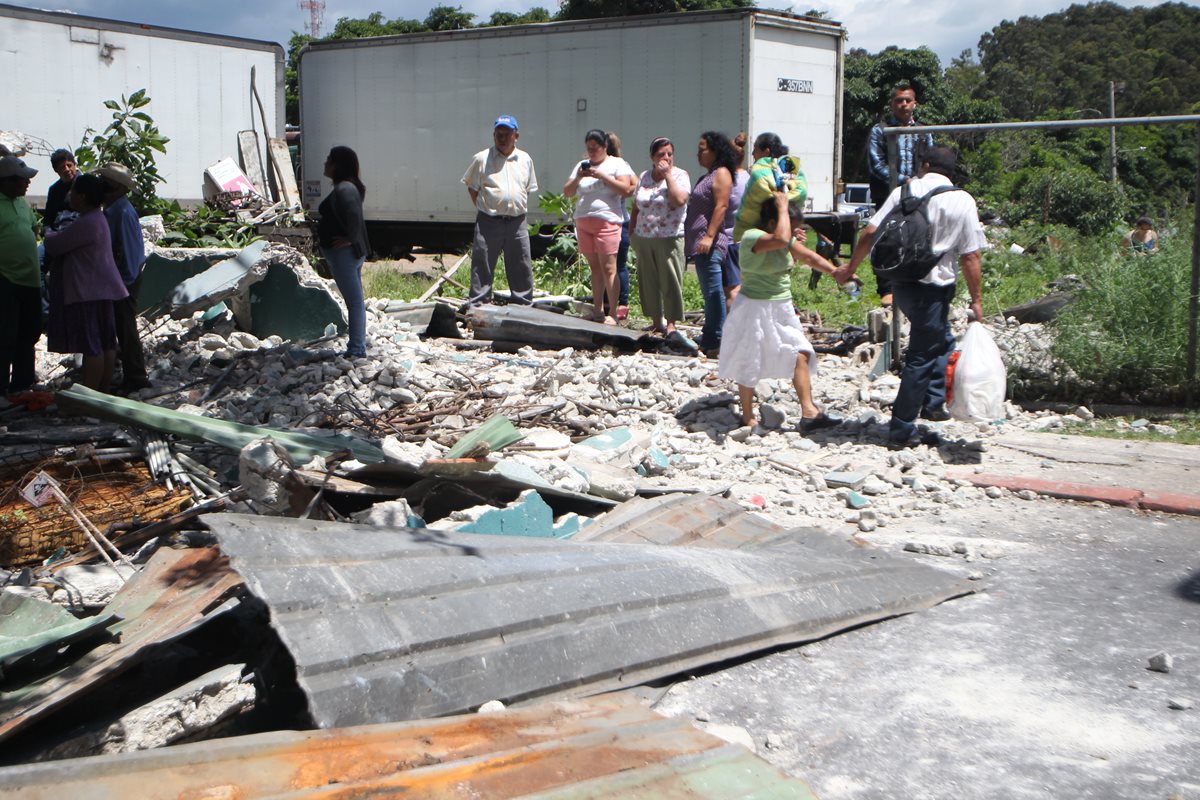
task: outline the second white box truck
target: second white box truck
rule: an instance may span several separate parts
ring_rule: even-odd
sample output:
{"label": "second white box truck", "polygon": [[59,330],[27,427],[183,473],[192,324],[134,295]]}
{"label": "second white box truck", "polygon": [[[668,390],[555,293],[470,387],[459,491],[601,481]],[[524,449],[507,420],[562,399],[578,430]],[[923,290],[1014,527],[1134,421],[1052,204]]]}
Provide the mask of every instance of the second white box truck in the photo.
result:
{"label": "second white box truck", "polygon": [[649,167],[648,142],[667,135],[676,143],[676,164],[698,179],[702,173],[694,154],[700,134],[707,130],[777,133],[801,160],[808,180],[810,212],[834,212],[840,174],[842,78],[844,30],[839,23],[749,8],[529,25],[312,43],[299,54],[299,77],[303,147],[303,193],[306,206],[313,210],[330,187],[321,170],[330,146],[346,144],[359,153],[367,186],[366,214],[376,248],[397,234],[418,240],[431,228],[468,228],[476,215],[461,179],[472,155],[490,145],[493,119],[502,114],[516,115],[520,124],[520,147],[532,155],[542,191],[560,192],[573,166],[585,156],[583,136],[592,127],[620,133],[625,157],[637,172]]}

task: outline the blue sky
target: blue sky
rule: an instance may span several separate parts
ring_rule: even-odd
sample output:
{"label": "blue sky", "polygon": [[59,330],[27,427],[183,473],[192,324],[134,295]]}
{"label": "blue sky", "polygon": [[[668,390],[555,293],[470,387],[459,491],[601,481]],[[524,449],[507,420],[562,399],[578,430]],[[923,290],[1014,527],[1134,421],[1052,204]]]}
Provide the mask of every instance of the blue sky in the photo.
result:
{"label": "blue sky", "polygon": [[[911,47],[927,45],[941,56],[944,65],[965,49],[976,47],[980,36],[1002,20],[1028,15],[1041,16],[1067,7],[1071,3],[1054,0],[922,0],[854,0],[809,0],[793,7],[799,13],[814,7],[828,11],[831,18],[843,22],[849,33],[849,46],[875,51],[892,44]],[[269,40],[285,45],[292,32],[303,30],[308,14],[300,9],[297,0],[44,0],[37,2],[6,0],[9,4],[150,24]],[[377,9],[390,19],[398,17],[423,19],[437,0],[404,0],[400,2],[381,0],[326,0],[325,21],[329,29],[339,17],[364,17]],[[553,11],[557,0],[449,0],[443,4],[456,5],[484,20],[497,10],[520,12],[539,4]],[[1118,2],[1125,6],[1158,4],[1154,2]],[[1200,0],[1189,0],[1190,5],[1200,4]],[[915,31],[909,38],[902,31]]]}

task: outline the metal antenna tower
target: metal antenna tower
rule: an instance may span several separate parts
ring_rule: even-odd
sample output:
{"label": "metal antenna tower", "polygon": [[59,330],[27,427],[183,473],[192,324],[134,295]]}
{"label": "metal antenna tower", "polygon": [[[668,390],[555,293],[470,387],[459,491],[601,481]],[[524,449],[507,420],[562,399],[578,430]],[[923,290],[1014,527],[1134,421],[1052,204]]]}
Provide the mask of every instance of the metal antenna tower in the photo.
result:
{"label": "metal antenna tower", "polygon": [[298,5],[300,9],[308,11],[310,16],[309,20],[306,26],[309,35],[314,39],[320,39],[323,25],[323,14],[326,4],[323,0],[299,0]]}

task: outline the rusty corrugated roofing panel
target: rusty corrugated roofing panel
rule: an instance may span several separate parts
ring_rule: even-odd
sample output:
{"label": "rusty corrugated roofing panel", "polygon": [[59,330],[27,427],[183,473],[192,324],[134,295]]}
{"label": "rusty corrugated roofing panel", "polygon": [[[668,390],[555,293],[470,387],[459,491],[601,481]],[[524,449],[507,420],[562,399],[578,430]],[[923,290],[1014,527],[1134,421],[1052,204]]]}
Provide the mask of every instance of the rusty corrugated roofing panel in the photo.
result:
{"label": "rusty corrugated roofing panel", "polygon": [[861,623],[916,610],[970,591],[965,581],[926,565],[874,550],[834,553],[825,548],[796,546],[735,550],[561,541],[523,537],[498,537],[225,514],[207,520],[250,590],[269,605],[272,623],[293,657],[314,719],[322,728],[444,715],[472,709],[487,701],[590,694],[631,685],[782,644],[808,641]]}
{"label": "rusty corrugated roofing panel", "polygon": [[403,798],[641,798],[648,800],[664,798],[816,800],[808,787],[742,748],[724,742],[682,720],[664,718],[621,695],[561,702],[498,713],[325,731],[285,731],[183,745],[153,751],[43,763],[0,769],[0,798],[7,800],[57,800],[64,798],[171,800],[182,798]]}
{"label": "rusty corrugated roofing panel", "polygon": [[149,646],[169,642],[185,634],[205,619],[207,614],[238,589],[242,580],[228,568],[228,560],[214,548],[175,550],[164,548],[155,553],[145,567],[125,584],[101,614],[119,616],[122,620],[108,629],[119,636],[119,641],[103,644],[88,652],[71,665],[38,681],[0,693],[0,741],[21,729],[137,663]]}

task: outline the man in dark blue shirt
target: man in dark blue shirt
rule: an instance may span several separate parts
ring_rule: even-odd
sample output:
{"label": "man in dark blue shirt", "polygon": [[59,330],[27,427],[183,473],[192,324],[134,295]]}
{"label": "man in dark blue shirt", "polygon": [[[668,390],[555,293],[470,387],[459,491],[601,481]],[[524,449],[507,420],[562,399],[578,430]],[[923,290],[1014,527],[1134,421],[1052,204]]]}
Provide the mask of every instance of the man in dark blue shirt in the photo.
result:
{"label": "man in dark blue shirt", "polygon": [[122,364],[123,378],[120,390],[126,393],[149,387],[137,322],[137,299],[141,281],[142,266],[146,258],[139,217],[126,195],[136,186],[136,181],[129,168],[117,163],[108,163],[96,171],[105,183],[104,212],[109,226],[115,260],[129,296],[114,303],[118,342],[118,354]]}

